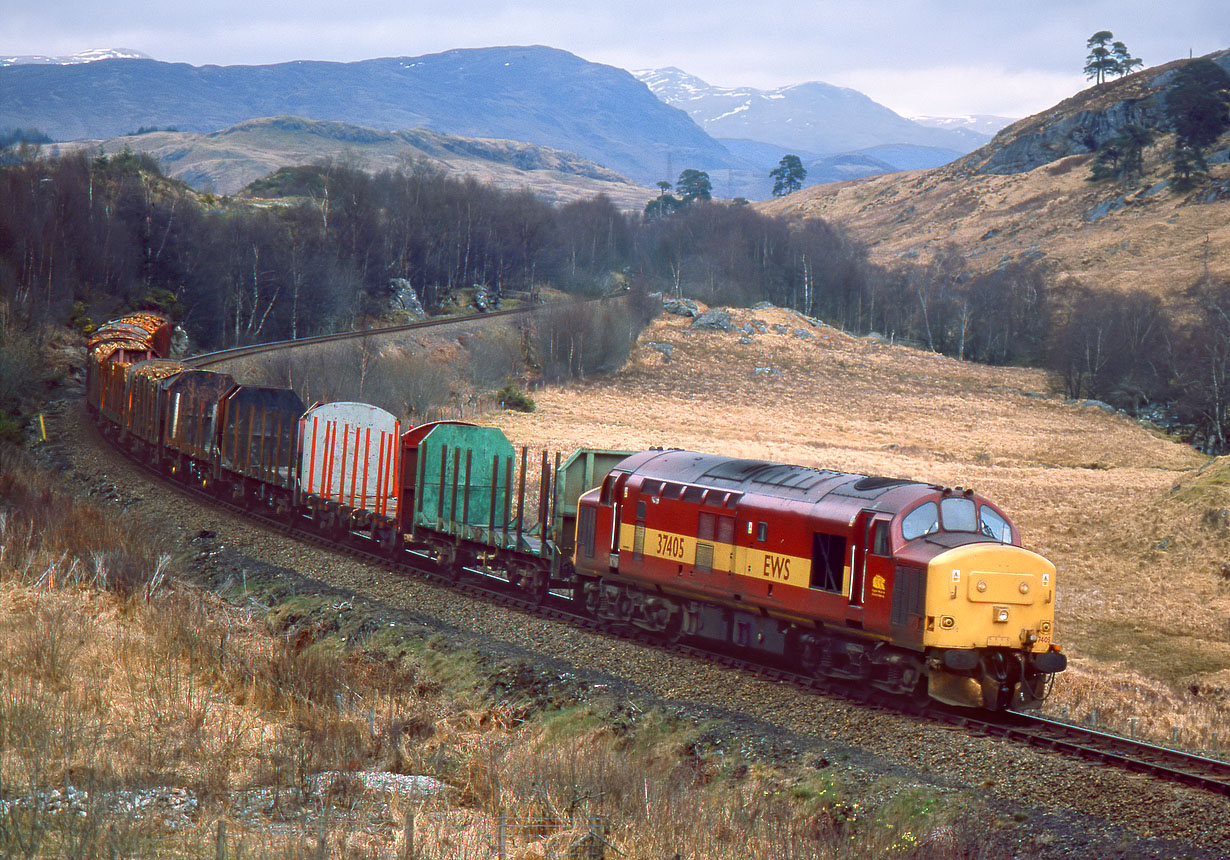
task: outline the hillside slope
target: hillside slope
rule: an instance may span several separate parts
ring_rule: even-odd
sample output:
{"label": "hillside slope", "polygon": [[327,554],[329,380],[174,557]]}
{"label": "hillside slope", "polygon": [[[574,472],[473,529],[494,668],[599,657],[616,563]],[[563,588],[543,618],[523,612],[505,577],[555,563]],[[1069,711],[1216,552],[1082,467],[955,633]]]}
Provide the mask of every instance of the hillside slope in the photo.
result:
{"label": "hillside slope", "polygon": [[[873,258],[882,263],[926,257],[948,242],[958,245],[977,269],[992,269],[1007,259],[1029,256],[1049,259],[1058,273],[1076,275],[1092,283],[1145,288],[1165,294],[1184,288],[1208,271],[1213,277],[1230,277],[1230,136],[1225,137],[1210,151],[1211,179],[1194,192],[1176,195],[1168,186],[1170,136],[1163,132],[1162,92],[1181,62],[1149,69],[1104,86],[1091,88],[1040,114],[1020,120],[999,133],[988,145],[949,165],[930,170],[880,176],[809,189],[761,205],[762,211],[794,217],[821,217],[841,223],[872,247]],[[1144,178],[1126,187],[1116,182],[1088,182],[1096,147],[1130,121],[1158,129],[1159,139],[1146,153]],[[1230,50],[1211,57],[1230,67]]]}
{"label": "hillside slope", "polygon": [[201,190],[230,195],[281,167],[315,163],[331,158],[376,172],[422,159],[453,175],[467,175],[494,186],[510,190],[525,188],[550,201],[565,201],[605,194],[622,208],[638,210],[657,193],[571,153],[514,141],[466,138],[418,129],[406,131],[384,131],[341,123],[287,117],[253,119],[213,133],[157,132],[51,146],[48,151],[69,151],[79,148],[115,153],[127,148],[155,156],[167,174]]}

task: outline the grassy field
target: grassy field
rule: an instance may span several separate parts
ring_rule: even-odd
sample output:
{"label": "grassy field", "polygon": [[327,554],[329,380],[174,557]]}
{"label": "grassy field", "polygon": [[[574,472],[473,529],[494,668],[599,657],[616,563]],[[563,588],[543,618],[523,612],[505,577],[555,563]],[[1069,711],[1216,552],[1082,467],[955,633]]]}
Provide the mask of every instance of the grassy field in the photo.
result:
{"label": "grassy field", "polygon": [[[1057,685],[1050,709],[1085,718],[1096,708],[1099,721],[1123,729],[1170,739],[1177,726],[1181,743],[1199,747],[1230,739],[1230,531],[1230,457],[1212,461],[1124,416],[1049,396],[1048,380],[1040,370],[980,366],[811,325],[791,311],[733,311],[736,323],[756,319],[787,326],[788,333],[756,335],[751,344],[739,344],[739,333],[693,331],[684,317],[663,317],[644,333],[628,367],[613,376],[535,392],[537,412],[490,414],[516,443],[568,451],[583,446],[637,449],[660,444],[974,488],[1000,503],[1022,528],[1026,543],[1059,566],[1058,637],[1073,662]],[[671,361],[644,344],[652,341],[673,346]]]}

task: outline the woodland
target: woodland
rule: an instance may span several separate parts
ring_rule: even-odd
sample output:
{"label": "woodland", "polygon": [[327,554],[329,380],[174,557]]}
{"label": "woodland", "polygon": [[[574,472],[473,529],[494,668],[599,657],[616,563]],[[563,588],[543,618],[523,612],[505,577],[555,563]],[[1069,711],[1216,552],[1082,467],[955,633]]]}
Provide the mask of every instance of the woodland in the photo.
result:
{"label": "woodland", "polygon": [[[395,278],[409,282],[429,313],[438,313],[464,289],[482,286],[497,301],[509,292],[540,294],[545,288],[580,297],[630,291],[640,297],[655,293],[733,307],[765,302],[796,310],[849,332],[910,344],[966,360],[1046,367],[1066,397],[1099,399],[1127,411],[1164,408],[1192,440],[1210,452],[1226,451],[1230,424],[1230,284],[1205,277],[1174,303],[1141,293],[1114,291],[1052,275],[1042,261],[1023,255],[982,273],[969,268],[959,247],[947,247],[927,260],[905,259],[892,266],[870,263],[866,247],[823,219],[787,220],[735,203],[701,199],[654,217],[621,211],[605,196],[554,206],[527,193],[502,191],[419,163],[374,175],[333,161],[280,170],[231,199],[199,194],[162,174],[155,160],[143,154],[41,156],[37,146],[21,144],[7,151],[0,172],[0,310],[4,314],[0,359],[2,408],[11,419],[39,370],[22,338],[49,324],[87,326],[131,309],[159,308],[175,316],[198,350],[297,337],[370,325],[389,310]],[[596,356],[552,371],[568,376],[610,364]],[[593,348],[626,352],[627,346],[592,337]]]}

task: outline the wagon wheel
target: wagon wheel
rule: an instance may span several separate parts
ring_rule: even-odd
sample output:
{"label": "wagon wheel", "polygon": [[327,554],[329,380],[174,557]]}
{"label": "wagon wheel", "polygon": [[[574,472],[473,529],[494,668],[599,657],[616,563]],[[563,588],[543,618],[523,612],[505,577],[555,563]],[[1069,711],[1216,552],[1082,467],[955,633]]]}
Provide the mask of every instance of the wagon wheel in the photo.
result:
{"label": "wagon wheel", "polygon": [[526,567],[519,570],[522,589],[535,604],[540,604],[545,601],[549,594],[550,574],[548,570],[540,567]]}
{"label": "wagon wheel", "polygon": [[399,530],[396,526],[390,526],[382,529],[378,543],[381,549],[384,553],[394,558],[398,557],[404,548],[404,539]]}
{"label": "wagon wheel", "polygon": [[434,544],[433,549],[439,569],[439,574],[448,580],[455,582],[460,576],[460,569],[457,548],[451,543],[441,541]]}

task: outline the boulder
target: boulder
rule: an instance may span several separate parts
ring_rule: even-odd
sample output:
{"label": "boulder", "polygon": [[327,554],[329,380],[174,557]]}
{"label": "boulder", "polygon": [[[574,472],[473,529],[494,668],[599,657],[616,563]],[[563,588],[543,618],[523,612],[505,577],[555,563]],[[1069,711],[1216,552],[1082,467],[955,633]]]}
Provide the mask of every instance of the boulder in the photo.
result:
{"label": "boulder", "polygon": [[698,317],[700,313],[699,307],[695,301],[687,299],[668,297],[662,300],[663,310],[669,313],[694,318]]}
{"label": "boulder", "polygon": [[729,332],[734,330],[734,325],[728,312],[720,309],[713,309],[693,319],[690,329],[717,330]]}
{"label": "boulder", "polygon": [[426,319],[427,315],[416,292],[410,282],[403,278],[391,278],[389,284],[392,294],[389,304],[392,309],[403,311],[414,319]]}
{"label": "boulder", "polygon": [[673,345],[668,343],[656,342],[647,342],[645,346],[663,354],[665,361],[671,361],[673,354]]}

